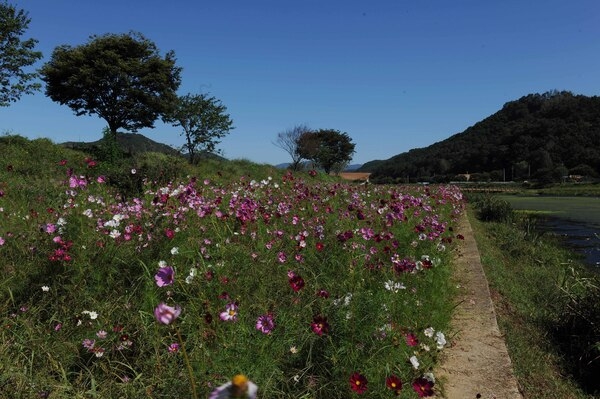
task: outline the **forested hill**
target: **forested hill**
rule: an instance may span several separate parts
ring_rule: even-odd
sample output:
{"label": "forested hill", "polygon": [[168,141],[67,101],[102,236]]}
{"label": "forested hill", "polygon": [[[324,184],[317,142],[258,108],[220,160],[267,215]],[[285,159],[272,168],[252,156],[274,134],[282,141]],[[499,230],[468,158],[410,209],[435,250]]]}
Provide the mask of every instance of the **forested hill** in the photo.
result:
{"label": "forested hill", "polygon": [[470,174],[471,180],[519,180],[536,179],[540,181],[556,181],[567,175],[578,175],[596,178],[600,172],[600,97],[577,95],[564,91],[554,91],[542,94],[531,94],[505,104],[501,110],[459,133],[426,148],[414,149],[383,161],[374,161],[364,164],[360,171],[373,172],[370,179],[375,182],[438,181],[456,180],[463,174]]}

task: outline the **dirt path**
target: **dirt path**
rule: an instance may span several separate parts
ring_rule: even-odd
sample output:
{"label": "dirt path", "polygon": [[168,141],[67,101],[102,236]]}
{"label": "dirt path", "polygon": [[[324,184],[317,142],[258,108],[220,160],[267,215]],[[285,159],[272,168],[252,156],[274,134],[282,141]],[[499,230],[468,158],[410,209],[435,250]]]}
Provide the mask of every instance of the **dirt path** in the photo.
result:
{"label": "dirt path", "polygon": [[504,339],[499,331],[487,280],[481,264],[480,257],[472,229],[466,215],[463,215],[456,230],[464,236],[464,240],[459,245],[455,266],[454,277],[460,288],[458,303],[451,327],[457,334],[450,339],[451,346],[445,350],[440,366],[435,374],[444,389],[444,395],[439,397],[447,399],[522,399],[514,374]]}

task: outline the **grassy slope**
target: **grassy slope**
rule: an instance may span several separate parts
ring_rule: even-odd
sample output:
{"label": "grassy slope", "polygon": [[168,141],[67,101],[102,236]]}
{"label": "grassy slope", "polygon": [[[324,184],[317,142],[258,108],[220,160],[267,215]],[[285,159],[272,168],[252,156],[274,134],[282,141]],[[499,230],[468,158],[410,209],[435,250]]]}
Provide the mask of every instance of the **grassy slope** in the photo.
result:
{"label": "grassy slope", "polygon": [[554,312],[558,307],[561,296],[560,287],[571,273],[571,268],[574,264],[570,254],[537,237],[527,237],[508,225],[492,223],[482,223],[473,216],[474,212],[470,212],[469,217],[474,230],[482,261],[490,286],[497,313],[499,326],[504,335],[520,386],[525,398],[550,398],[554,399],[579,398],[589,398],[566,373],[563,361],[550,337],[550,331],[558,316]]}

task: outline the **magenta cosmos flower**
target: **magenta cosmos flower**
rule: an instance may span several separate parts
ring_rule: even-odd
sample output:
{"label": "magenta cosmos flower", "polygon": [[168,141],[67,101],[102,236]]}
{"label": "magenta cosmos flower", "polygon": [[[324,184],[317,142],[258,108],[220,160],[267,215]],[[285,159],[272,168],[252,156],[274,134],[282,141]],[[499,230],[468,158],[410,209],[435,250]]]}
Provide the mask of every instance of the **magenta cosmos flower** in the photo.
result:
{"label": "magenta cosmos flower", "polygon": [[414,333],[408,333],[405,335],[405,339],[408,346],[417,346],[419,343],[419,341],[417,337]]}
{"label": "magenta cosmos flower", "polygon": [[329,332],[329,325],[327,321],[326,317],[320,316],[315,316],[312,323],[311,324],[311,328],[313,332],[320,336]]}
{"label": "magenta cosmos flower", "polygon": [[234,303],[230,303],[226,305],[225,311],[221,312],[220,315],[220,319],[224,321],[235,321],[237,320],[238,310],[238,306]]}
{"label": "magenta cosmos flower", "polygon": [[275,327],[274,319],[272,314],[267,314],[259,316],[256,322],[256,329],[260,331],[264,334],[270,334]]}
{"label": "magenta cosmos flower", "polygon": [[386,387],[394,392],[396,396],[400,395],[402,388],[402,383],[399,377],[395,375],[392,375],[386,378]]}
{"label": "magenta cosmos flower", "polygon": [[294,272],[294,271],[289,270],[291,271],[288,271],[288,279],[290,287],[295,291],[293,292],[298,292],[304,287],[305,283],[302,277]]}
{"label": "magenta cosmos flower", "polygon": [[412,384],[413,390],[417,393],[419,397],[429,397],[434,395],[433,387],[435,383],[423,377],[419,377],[414,380]]}
{"label": "magenta cosmos flower", "polygon": [[160,267],[154,277],[155,277],[156,284],[160,287],[168,286],[169,285],[173,284],[174,280],[174,269],[170,266],[166,266],[164,267]]}
{"label": "magenta cosmos flower", "polygon": [[357,372],[354,372],[350,377],[350,386],[352,390],[359,394],[363,394],[367,390],[367,386],[368,382],[365,376]]}
{"label": "magenta cosmos flower", "polygon": [[181,311],[181,307],[179,306],[172,307],[165,304],[165,303],[161,302],[154,310],[154,314],[157,321],[162,324],[170,324],[180,315]]}

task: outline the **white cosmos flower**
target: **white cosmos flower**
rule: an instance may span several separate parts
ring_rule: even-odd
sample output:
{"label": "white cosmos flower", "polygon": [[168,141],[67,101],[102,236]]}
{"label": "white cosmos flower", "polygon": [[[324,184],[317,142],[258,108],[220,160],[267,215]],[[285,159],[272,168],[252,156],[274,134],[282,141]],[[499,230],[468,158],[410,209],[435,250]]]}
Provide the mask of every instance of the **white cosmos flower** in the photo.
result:
{"label": "white cosmos flower", "polygon": [[427,337],[432,338],[435,332],[436,331],[432,328],[434,327],[428,327],[428,328],[424,330],[424,333]]}
{"label": "white cosmos flower", "polygon": [[445,335],[441,332],[437,332],[435,337],[438,349],[442,349],[446,344],[447,342],[445,338]]}
{"label": "white cosmos flower", "polygon": [[409,360],[412,365],[414,369],[418,369],[420,365],[420,364],[416,356],[412,355]]}

